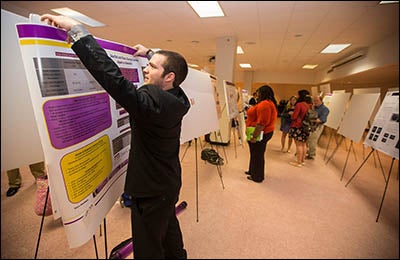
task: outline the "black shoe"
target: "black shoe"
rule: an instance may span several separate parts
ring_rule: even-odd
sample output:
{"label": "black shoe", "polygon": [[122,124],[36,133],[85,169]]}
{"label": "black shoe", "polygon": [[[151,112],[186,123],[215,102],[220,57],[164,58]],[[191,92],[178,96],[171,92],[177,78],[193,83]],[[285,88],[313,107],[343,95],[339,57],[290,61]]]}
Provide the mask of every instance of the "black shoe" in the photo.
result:
{"label": "black shoe", "polygon": [[16,194],[19,188],[20,187],[12,187],[14,188],[9,188],[7,192],[6,191],[6,196],[9,197],[10,197]]}
{"label": "black shoe", "polygon": [[307,155],[305,158],[305,159],[310,160],[314,160],[314,157],[312,156]]}
{"label": "black shoe", "polygon": [[247,179],[250,180],[254,181],[255,182],[260,183],[263,181],[258,181],[254,180],[251,176],[248,176]]}
{"label": "black shoe", "polygon": [[246,176],[247,175],[251,175],[252,174],[248,171],[245,171]]}

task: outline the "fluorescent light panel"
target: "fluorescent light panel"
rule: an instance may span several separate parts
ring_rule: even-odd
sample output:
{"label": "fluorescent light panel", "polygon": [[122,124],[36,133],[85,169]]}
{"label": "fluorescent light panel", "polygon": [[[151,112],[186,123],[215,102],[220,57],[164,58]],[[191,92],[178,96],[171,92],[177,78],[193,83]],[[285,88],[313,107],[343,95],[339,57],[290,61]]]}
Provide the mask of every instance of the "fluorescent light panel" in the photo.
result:
{"label": "fluorescent light panel", "polygon": [[237,54],[244,54],[244,52],[242,48],[240,47],[242,46],[237,46]]}
{"label": "fluorescent light panel", "polygon": [[388,4],[399,3],[399,1],[380,1],[379,4]]}
{"label": "fluorescent light panel", "polygon": [[331,44],[326,47],[326,48],[321,51],[321,53],[338,53],[344,49],[351,45],[352,44]]}
{"label": "fluorescent light panel", "polygon": [[251,64],[245,63],[241,63],[239,64],[241,68],[252,68]]}
{"label": "fluorescent light panel", "polygon": [[193,68],[197,68],[200,67],[196,64],[194,64],[188,63],[188,66]]}
{"label": "fluorescent light panel", "polygon": [[187,1],[188,3],[199,16],[199,17],[203,18],[212,17],[220,17],[224,16],[224,14],[218,2],[219,1]]}
{"label": "fluorescent light panel", "polygon": [[106,25],[89,17],[81,13],[66,7],[65,8],[61,8],[51,9],[53,11],[57,13],[62,15],[67,16],[85,24],[92,27],[102,27]]}
{"label": "fluorescent light panel", "polygon": [[313,69],[317,67],[319,65],[313,64],[306,64],[301,68],[306,69]]}

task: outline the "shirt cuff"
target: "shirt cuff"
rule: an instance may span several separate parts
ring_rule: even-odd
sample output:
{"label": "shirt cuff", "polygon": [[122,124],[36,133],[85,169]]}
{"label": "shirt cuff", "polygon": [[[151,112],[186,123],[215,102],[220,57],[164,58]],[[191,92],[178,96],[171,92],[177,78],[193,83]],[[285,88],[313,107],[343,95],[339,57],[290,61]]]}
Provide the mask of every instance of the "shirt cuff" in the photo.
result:
{"label": "shirt cuff", "polygon": [[70,30],[68,31],[68,35],[71,40],[73,43],[79,40],[79,39],[88,35],[91,35],[87,29],[81,24],[77,24],[77,25],[72,26]]}

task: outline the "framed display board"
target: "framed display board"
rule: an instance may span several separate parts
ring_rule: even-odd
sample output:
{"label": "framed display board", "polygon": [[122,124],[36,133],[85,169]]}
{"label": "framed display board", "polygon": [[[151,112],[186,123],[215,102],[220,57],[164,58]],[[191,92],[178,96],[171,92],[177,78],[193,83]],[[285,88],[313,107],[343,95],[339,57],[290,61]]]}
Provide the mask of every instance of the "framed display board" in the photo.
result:
{"label": "framed display board", "polygon": [[338,129],[344,114],[345,113],[346,105],[350,97],[351,93],[336,93],[335,91],[329,99],[329,104],[326,104],[330,111],[325,126],[335,129]]}
{"label": "framed display board", "polygon": [[399,91],[388,91],[386,94],[373,123],[370,128],[367,136],[365,140],[364,139],[364,144],[369,146],[386,154],[394,158],[399,159]]}
{"label": "framed display board", "polygon": [[229,119],[233,119],[238,116],[239,112],[238,108],[239,94],[234,84],[225,80],[223,82],[224,84],[224,88],[226,100],[227,110]]}
{"label": "framed display board", "polygon": [[372,113],[378,99],[379,99],[380,93],[371,93],[369,94],[354,94],[351,99],[349,107],[344,115],[343,120],[338,130],[338,133],[356,142],[360,141],[368,121]]}

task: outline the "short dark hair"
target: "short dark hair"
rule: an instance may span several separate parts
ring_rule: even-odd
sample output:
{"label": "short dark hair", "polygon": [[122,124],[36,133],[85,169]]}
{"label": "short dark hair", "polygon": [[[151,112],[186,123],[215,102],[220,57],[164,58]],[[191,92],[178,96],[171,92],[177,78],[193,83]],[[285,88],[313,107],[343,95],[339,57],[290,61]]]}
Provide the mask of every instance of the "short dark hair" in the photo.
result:
{"label": "short dark hair", "polygon": [[164,50],[160,50],[155,53],[162,55],[166,57],[166,61],[163,65],[164,70],[163,77],[167,74],[171,72],[175,73],[175,79],[173,83],[173,87],[178,87],[185,79],[188,73],[188,66],[186,61],[184,57],[180,54],[176,52]]}

